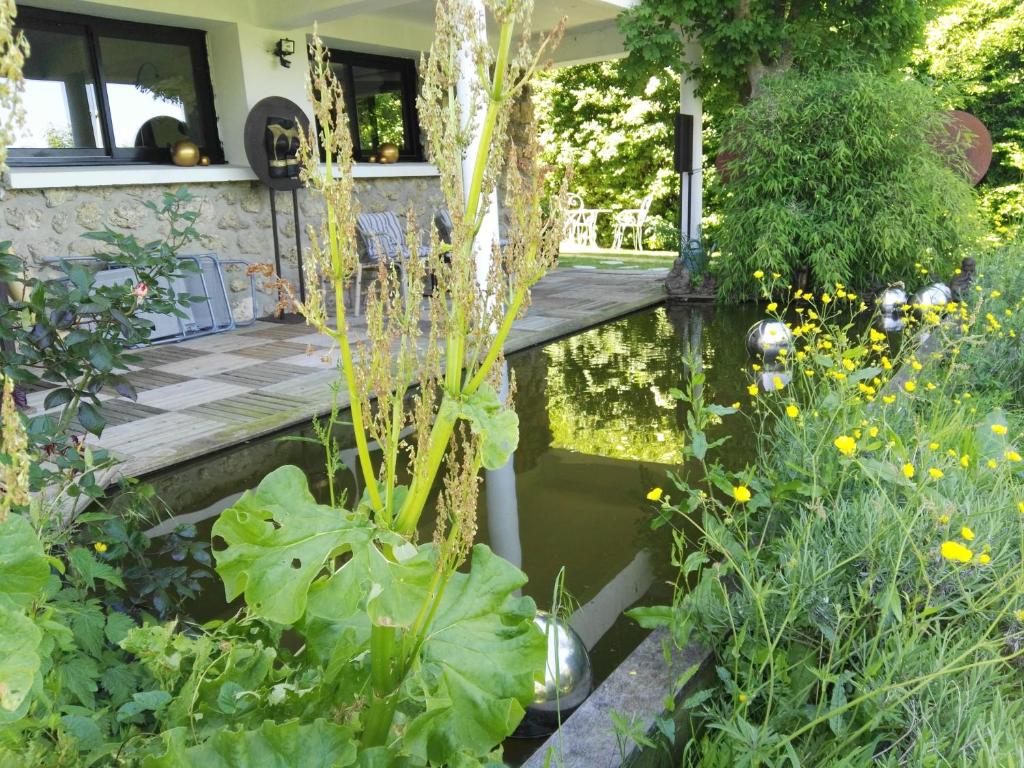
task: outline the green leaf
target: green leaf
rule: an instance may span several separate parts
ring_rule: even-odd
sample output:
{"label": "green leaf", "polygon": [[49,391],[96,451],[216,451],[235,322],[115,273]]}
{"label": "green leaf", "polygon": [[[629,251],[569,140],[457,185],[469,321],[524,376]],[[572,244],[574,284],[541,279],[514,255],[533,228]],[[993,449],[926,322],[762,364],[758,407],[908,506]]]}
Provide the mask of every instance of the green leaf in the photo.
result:
{"label": "green leaf", "polygon": [[163,733],[166,750],[161,756],[147,758],[143,763],[143,768],[283,768],[343,768],[356,762],[356,748],[353,732],[348,728],[321,719],[305,725],[293,720],[278,724],[267,720],[257,730],[243,731],[219,731],[202,745],[186,747],[187,732],[184,727]]}
{"label": "green leaf", "polygon": [[118,645],[136,625],[132,618],[124,614],[115,611],[111,611],[106,620],[105,634],[108,641],[114,645]]}
{"label": "green leaf", "polygon": [[117,712],[117,722],[127,722],[136,720],[143,712],[158,712],[167,706],[172,698],[170,693],[160,690],[151,690],[134,694],[131,700],[122,705]]}
{"label": "green leaf", "polygon": [[22,717],[28,705],[28,696],[39,673],[41,662],[38,650],[43,636],[38,627],[18,608],[5,601],[0,601],[0,712],[13,714],[14,718]]}
{"label": "green leaf", "polygon": [[79,422],[84,429],[98,437],[100,436],[105,426],[105,420],[97,407],[89,403],[79,403],[77,417]]}
{"label": "green leaf", "polygon": [[35,531],[27,519],[19,515],[10,513],[5,521],[0,524],[0,595],[6,596],[16,607],[26,607],[36,600],[45,587],[49,578],[50,570],[42,544]]}
{"label": "green leaf", "polygon": [[468,574],[459,572],[452,575],[420,652],[419,665],[414,674],[421,689],[426,709],[409,720],[405,734],[405,746],[411,753],[440,765],[455,762],[459,754],[485,754],[514,730],[524,714],[524,707],[534,696],[534,680],[546,660],[546,639],[533,622],[536,610],[532,599],[513,596],[527,580],[523,573],[480,543],[473,547],[471,568]]}
{"label": "green leaf", "polygon": [[704,460],[708,447],[706,435],[701,430],[695,430],[691,436],[691,449],[695,458],[700,461]]}
{"label": "green leaf", "polygon": [[63,387],[52,390],[47,394],[44,401],[44,409],[48,410],[57,407],[62,406],[71,401],[74,397],[74,391],[69,388]]}
{"label": "green leaf", "polygon": [[519,424],[518,415],[511,409],[503,406],[496,391],[489,384],[483,383],[479,389],[458,405],[447,399],[442,407],[458,407],[458,417],[468,420],[473,433],[481,437],[482,462],[485,469],[497,469],[504,466],[518,445],[519,433]]}
{"label": "green leaf", "polygon": [[96,559],[90,551],[82,547],[74,547],[68,553],[68,560],[74,570],[90,589],[94,589],[96,579],[102,580],[119,587],[125,588],[119,572],[109,565]]}
{"label": "green leaf", "polygon": [[369,541],[373,530],[365,521],[348,516],[345,512],[317,503],[308,488],[306,477],[298,467],[285,465],[266,476],[255,490],[247,492],[238,502],[220,515],[212,530],[212,535],[223,540],[227,546],[215,552],[217,570],[224,582],[227,601],[243,593],[252,615],[283,624],[295,624],[304,614],[311,584],[327,563],[340,554]]}
{"label": "green leaf", "polygon": [[78,748],[84,752],[100,746],[103,742],[103,734],[95,720],[84,715],[72,714],[61,717],[61,723],[65,731],[73,737],[78,743]]}
{"label": "green leaf", "polygon": [[89,350],[89,362],[98,370],[105,373],[110,371],[113,366],[113,357],[111,351],[106,345],[100,344],[96,344]]}
{"label": "green leaf", "polygon": [[649,606],[634,608],[626,612],[627,616],[635,620],[639,626],[645,629],[654,629],[671,625],[673,616],[673,611],[671,606]]}
{"label": "green leaf", "polygon": [[81,655],[66,655],[57,668],[65,689],[75,697],[83,705],[91,709],[96,706],[95,693],[99,689],[96,682],[100,674],[95,662],[91,658]]}

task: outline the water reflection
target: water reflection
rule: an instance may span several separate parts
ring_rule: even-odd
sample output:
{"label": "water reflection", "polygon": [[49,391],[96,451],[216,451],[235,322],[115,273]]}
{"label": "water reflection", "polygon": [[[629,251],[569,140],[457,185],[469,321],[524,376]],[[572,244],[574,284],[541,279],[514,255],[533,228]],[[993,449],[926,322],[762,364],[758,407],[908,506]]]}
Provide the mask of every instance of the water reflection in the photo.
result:
{"label": "water reflection", "polygon": [[[597,683],[638,643],[644,633],[621,614],[636,601],[666,600],[669,595],[671,531],[651,531],[652,504],[644,499],[651,486],[667,486],[666,470],[674,470],[684,479],[692,468],[679,465],[686,415],[685,407],[668,393],[683,386],[689,373],[683,360],[690,355],[705,372],[704,396],[711,402],[730,403],[744,398],[746,387],[744,333],[758,312],[752,308],[662,307],[633,315],[510,357],[509,365],[516,384],[515,404],[520,420],[520,444],[508,465],[485,474],[478,512],[480,540],[523,569],[530,579],[523,592],[547,608],[559,569],[566,567],[566,588],[579,608],[572,624],[591,649]],[[324,500],[327,495],[321,450],[307,443],[267,438],[229,450],[153,478],[158,490],[179,514],[206,519],[209,527],[217,514],[277,466],[291,462],[306,470],[314,494]],[[751,438],[729,421],[713,428],[710,438],[735,433],[727,451],[730,461],[743,463],[752,451]],[[194,606],[196,619],[211,618],[228,612],[219,590]],[[358,497],[359,486],[349,472],[338,479],[350,500]],[[430,540],[434,523],[427,510],[420,531],[421,540]],[[353,446],[352,434],[343,430],[337,434],[343,449]],[[311,435],[308,428],[292,434]]]}

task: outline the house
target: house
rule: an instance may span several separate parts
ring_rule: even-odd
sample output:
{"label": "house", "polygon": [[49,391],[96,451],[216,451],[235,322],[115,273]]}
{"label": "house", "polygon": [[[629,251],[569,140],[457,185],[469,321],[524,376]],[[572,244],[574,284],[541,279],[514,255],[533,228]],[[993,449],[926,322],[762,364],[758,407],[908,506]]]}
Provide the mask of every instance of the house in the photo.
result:
{"label": "house", "polygon": [[[305,108],[306,46],[314,21],[331,52],[332,64],[348,94],[356,159],[357,195],[362,209],[404,211],[413,205],[425,227],[441,201],[436,169],[429,163],[416,116],[417,65],[433,39],[434,0],[301,0],[283,3],[266,0],[39,0],[19,7],[18,21],[33,48],[25,69],[27,121],[12,147],[2,221],[4,239],[10,239],[31,269],[47,257],[90,254],[96,245],[79,234],[109,224],[150,240],[158,235],[145,201],[157,199],[165,190],[185,183],[202,201],[201,230],[210,237],[204,246],[224,257],[259,263],[272,260],[272,226],[278,227],[286,278],[295,274],[295,221],[302,230],[316,213],[305,193],[298,194],[299,217],[293,216],[290,195],[279,199],[276,224],[272,224],[269,195],[247,163],[243,138],[245,119],[253,105],[268,96],[284,97]],[[536,4],[533,28],[546,31],[566,17],[566,35],[554,58],[558,65],[615,57],[623,53],[615,17],[634,0],[555,0]],[[169,147],[183,137],[194,141],[209,164],[185,168],[172,165]],[[699,116],[693,142],[696,168],[700,166],[699,101],[688,83],[683,84],[681,111]],[[383,141],[399,146],[398,163],[372,163]],[[691,198],[691,229],[700,221],[700,175]],[[264,295],[260,307],[236,307],[236,311],[266,313],[273,301]],[[231,284],[241,298],[246,285],[240,275]]]}

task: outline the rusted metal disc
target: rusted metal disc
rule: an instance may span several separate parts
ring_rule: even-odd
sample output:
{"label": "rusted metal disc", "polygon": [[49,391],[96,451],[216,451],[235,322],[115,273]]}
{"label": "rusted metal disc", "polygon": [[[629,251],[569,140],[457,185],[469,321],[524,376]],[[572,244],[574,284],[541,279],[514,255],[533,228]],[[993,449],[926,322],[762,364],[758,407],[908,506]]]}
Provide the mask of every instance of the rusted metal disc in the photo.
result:
{"label": "rusted metal disc", "polygon": [[976,186],[985,176],[991,163],[993,150],[992,138],[986,126],[975,116],[960,110],[949,111],[949,118],[947,122],[948,142],[941,150],[951,151],[952,147],[961,144],[965,146],[965,155],[970,167],[969,178],[972,185]]}

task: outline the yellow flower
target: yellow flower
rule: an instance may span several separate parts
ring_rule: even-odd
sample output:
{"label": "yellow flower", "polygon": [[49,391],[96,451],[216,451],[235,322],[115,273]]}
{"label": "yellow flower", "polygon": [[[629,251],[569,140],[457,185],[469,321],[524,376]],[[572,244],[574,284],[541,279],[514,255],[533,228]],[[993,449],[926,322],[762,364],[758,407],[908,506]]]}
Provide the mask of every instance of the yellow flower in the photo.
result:
{"label": "yellow flower", "polygon": [[774,388],[778,390],[784,389],[785,383],[779,376],[774,376],[772,380]]}
{"label": "yellow flower", "polygon": [[997,462],[993,459],[988,459],[986,463],[986,466],[991,469],[995,469],[997,466]]}
{"label": "yellow flower", "polygon": [[96,541],[93,546],[95,550],[99,553],[103,553],[107,551],[108,547],[106,543],[100,541]]}
{"label": "yellow flower", "polygon": [[1015,611],[1014,615],[1017,620],[1024,623],[1024,609],[1020,609]]}
{"label": "yellow flower", "polygon": [[946,514],[941,514],[938,519],[938,523],[941,525],[948,525],[950,521],[950,517]]}
{"label": "yellow flower", "polygon": [[912,368],[916,371],[920,371],[923,367],[921,363],[915,358],[911,358],[910,364]]}
{"label": "yellow flower", "polygon": [[738,696],[738,701],[741,703],[745,703],[748,699],[747,695],[744,693],[740,693]]}
{"label": "yellow flower", "polygon": [[741,408],[741,405],[739,401],[732,403],[731,407],[737,410]]}
{"label": "yellow flower", "polygon": [[873,426],[869,428],[869,436],[873,438],[878,436],[879,432],[879,428],[875,426]]}
{"label": "yellow flower", "polygon": [[741,485],[733,487],[733,496],[736,502],[741,503],[746,503],[753,497],[748,487]]}
{"label": "yellow flower", "polygon": [[915,469],[913,465],[909,463],[905,463],[902,469],[903,475],[908,479],[914,478],[915,473]]}
{"label": "yellow flower", "polygon": [[1024,514],[1024,501],[1020,502],[1019,501],[1017,505],[1018,511],[1022,514]]}
{"label": "yellow flower", "polygon": [[647,500],[655,501],[659,501],[663,494],[663,489],[659,487],[655,487],[648,492],[646,496]]}
{"label": "yellow flower", "polygon": [[972,559],[974,553],[969,549],[956,541],[946,541],[942,543],[940,550],[942,557],[948,560],[966,563]]}
{"label": "yellow flower", "polygon": [[1022,459],[1020,454],[1015,451],[1012,450],[1004,452],[1004,456],[1008,461],[1013,462],[1020,462]]}
{"label": "yellow flower", "polygon": [[960,463],[962,467],[967,468],[970,466],[970,455],[965,454],[960,457]]}
{"label": "yellow flower", "polygon": [[747,387],[748,394],[755,397],[758,393],[758,388],[756,384],[752,384]]}
{"label": "yellow flower", "polygon": [[848,371],[852,372],[856,367],[854,361],[848,358],[843,358],[842,363],[843,367]]}
{"label": "yellow flower", "polygon": [[941,478],[945,475],[942,470],[934,467],[928,469],[929,474],[933,479],[937,479]]}
{"label": "yellow flower", "polygon": [[940,446],[938,442],[930,442],[928,448],[931,450],[938,450]]}
{"label": "yellow flower", "polygon": [[978,560],[979,564],[984,565],[988,564],[991,560],[990,554],[983,553],[978,556],[977,560]]}
{"label": "yellow flower", "polygon": [[893,395],[884,395],[882,398],[883,402],[887,404],[891,404],[895,401],[896,397]]}
{"label": "yellow flower", "polygon": [[795,419],[799,414],[799,408],[792,404],[786,406],[786,415],[790,418]]}
{"label": "yellow flower", "polygon": [[778,309],[778,304],[775,302],[771,302],[767,305],[766,310],[769,312],[774,312]]}
{"label": "yellow flower", "polygon": [[974,533],[969,527],[965,526],[961,528],[961,535],[964,540],[969,541],[973,541],[975,537]]}
{"label": "yellow flower", "polygon": [[851,456],[856,452],[857,446],[855,439],[847,435],[841,435],[834,440],[835,447],[845,456]]}
{"label": "yellow flower", "polygon": [[753,274],[754,278],[759,280],[763,278],[765,273],[761,270],[756,270]]}
{"label": "yellow flower", "polygon": [[904,385],[905,392],[911,393],[915,391],[916,387],[916,383],[912,380],[908,380]]}
{"label": "yellow flower", "polygon": [[1007,434],[1008,429],[1005,425],[998,423],[993,423],[991,426],[991,430],[994,434],[1002,436]]}
{"label": "yellow flower", "polygon": [[869,337],[872,342],[878,342],[883,341],[887,338],[885,334],[873,328],[871,328],[869,332]]}
{"label": "yellow flower", "polygon": [[827,294],[822,294],[821,299],[822,304],[827,304],[831,302],[832,300],[829,294],[825,293]]}
{"label": "yellow flower", "polygon": [[1001,296],[1001,292],[997,290],[993,290],[990,294],[991,299],[992,298],[997,298]]}
{"label": "yellow flower", "polygon": [[891,370],[893,366],[890,360],[886,356],[882,356],[881,361],[883,368],[887,370]]}

